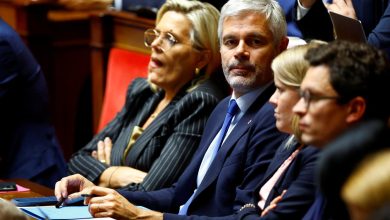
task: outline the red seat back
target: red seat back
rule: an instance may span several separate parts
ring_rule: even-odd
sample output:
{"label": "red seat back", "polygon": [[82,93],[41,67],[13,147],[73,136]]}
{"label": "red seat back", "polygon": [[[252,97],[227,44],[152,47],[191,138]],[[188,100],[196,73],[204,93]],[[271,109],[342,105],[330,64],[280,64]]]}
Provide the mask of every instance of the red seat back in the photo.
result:
{"label": "red seat back", "polygon": [[107,70],[107,75],[105,93],[103,103],[102,110],[98,127],[96,131],[99,131],[105,127],[107,123],[111,121],[115,116],[122,108],[124,104],[127,90],[128,86],[134,78],[147,76],[147,66],[150,59],[150,55],[132,51],[116,48],[112,48],[110,52]]}

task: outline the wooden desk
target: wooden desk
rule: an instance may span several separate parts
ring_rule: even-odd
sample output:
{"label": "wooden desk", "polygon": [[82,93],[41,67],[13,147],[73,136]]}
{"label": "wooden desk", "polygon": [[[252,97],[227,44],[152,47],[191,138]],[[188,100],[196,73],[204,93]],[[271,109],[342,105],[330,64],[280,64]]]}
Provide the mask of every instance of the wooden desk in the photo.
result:
{"label": "wooden desk", "polygon": [[109,52],[112,47],[131,50],[147,54],[149,54],[150,50],[144,46],[143,39],[144,31],[149,28],[153,28],[155,24],[155,20],[143,18],[131,13],[116,11],[106,11],[102,13],[93,13],[90,18],[91,42],[91,53],[92,87],[92,96],[93,128],[95,132],[99,122],[99,121],[103,100],[105,85],[106,74]]}
{"label": "wooden desk", "polygon": [[24,192],[12,192],[2,193],[0,194],[0,198],[7,199],[5,200],[10,200],[13,198],[37,197],[48,196],[53,196],[54,194],[54,190],[49,188],[30,181],[25,179],[8,179],[3,181],[8,181],[17,183],[19,185],[30,189],[30,191]]}

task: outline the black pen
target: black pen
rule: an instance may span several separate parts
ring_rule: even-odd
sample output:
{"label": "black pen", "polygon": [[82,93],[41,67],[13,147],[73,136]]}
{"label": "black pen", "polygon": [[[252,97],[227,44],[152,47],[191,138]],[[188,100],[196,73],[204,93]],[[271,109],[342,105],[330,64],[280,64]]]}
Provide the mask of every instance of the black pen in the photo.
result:
{"label": "black pen", "polygon": [[55,205],[56,208],[59,208],[63,205],[64,201],[68,198],[61,197],[60,199]]}
{"label": "black pen", "polygon": [[97,195],[91,194],[81,194],[81,197],[85,197],[83,198],[88,197],[94,197]]}

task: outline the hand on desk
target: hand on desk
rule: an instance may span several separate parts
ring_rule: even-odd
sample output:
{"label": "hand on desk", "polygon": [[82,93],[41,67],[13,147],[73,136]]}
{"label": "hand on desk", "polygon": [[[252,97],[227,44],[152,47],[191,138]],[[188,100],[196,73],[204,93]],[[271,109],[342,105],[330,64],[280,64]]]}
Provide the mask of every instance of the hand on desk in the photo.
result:
{"label": "hand on desk", "polygon": [[55,184],[55,192],[54,192],[57,199],[58,200],[65,198],[73,199],[74,198],[80,197],[81,195],[80,191],[81,191],[89,187],[91,187],[95,186],[95,184],[79,174],[75,174],[75,175],[68,176],[63,178]]}
{"label": "hand on desk", "polygon": [[333,3],[327,4],[325,4],[325,6],[328,10],[354,19],[358,19],[357,18],[354,7],[353,6],[352,0],[333,0]]}
{"label": "hand on desk", "polygon": [[85,203],[89,205],[89,212],[95,217],[111,217],[117,219],[142,219],[159,220],[163,218],[163,214],[155,211],[138,208],[132,204],[115,190],[96,186],[91,182],[79,174],[75,174],[64,178],[57,182],[55,188],[55,194],[58,199],[63,198],[74,199],[79,197],[83,194],[93,195],[93,197],[86,197]]}
{"label": "hand on desk", "polygon": [[163,214],[155,211],[138,208],[132,204],[115,190],[102,187],[92,187],[84,190],[80,193],[86,194],[84,193],[95,195],[94,197],[88,198],[87,197],[86,202],[89,206],[89,210],[91,214],[95,217],[110,217],[116,219],[143,219],[158,220],[163,219]]}

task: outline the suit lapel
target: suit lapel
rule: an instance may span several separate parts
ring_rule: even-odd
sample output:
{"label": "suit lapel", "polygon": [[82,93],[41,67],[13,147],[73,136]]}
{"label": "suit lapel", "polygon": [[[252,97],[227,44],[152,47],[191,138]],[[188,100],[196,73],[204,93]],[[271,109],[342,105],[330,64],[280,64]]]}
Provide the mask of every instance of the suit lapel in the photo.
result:
{"label": "suit lapel", "polygon": [[[125,161],[125,165],[130,165],[134,166],[134,161],[138,161],[137,160],[145,148],[149,143],[151,138],[154,136],[157,131],[156,126],[160,126],[163,121],[159,121],[157,117],[143,132],[131,147],[129,152],[126,157]],[[160,95],[156,94],[142,109],[138,116],[137,116],[135,120],[130,126],[131,130],[128,134],[128,138],[126,138],[127,142],[125,143],[125,147],[129,143],[134,126],[141,126],[147,119],[160,100],[161,100]]]}
{"label": "suit lapel", "polygon": [[[267,102],[269,98],[275,89],[274,84],[271,84],[261,93],[259,95],[251,106],[240,120],[236,126],[226,139],[211,165],[204,178],[196,193],[194,201],[198,195],[203,191],[213,182],[217,179],[221,170],[226,159],[230,154],[234,147],[236,143],[240,138],[242,136],[246,133],[252,123],[252,119],[263,105]],[[224,114],[222,114],[224,118]]]}
{"label": "suit lapel", "polygon": [[296,150],[297,146],[297,144],[294,145],[287,149],[285,149],[286,140],[281,147],[282,147],[274,157],[266,172],[262,181],[260,182],[259,187],[263,186],[273,175],[279,168],[282,164],[292,153],[292,152]]}
{"label": "suit lapel", "polygon": [[[204,138],[200,144],[200,148],[197,150],[201,152],[199,152],[195,153],[196,157],[193,158],[192,161],[196,161],[197,165],[197,169],[200,169],[199,168],[204,156],[210,145],[221,128],[224,120],[225,115],[220,113],[222,112],[226,112],[227,110],[230,97],[223,99],[213,112],[213,116],[210,116],[209,120],[206,125],[202,138]],[[212,128],[209,131],[208,128]]]}

